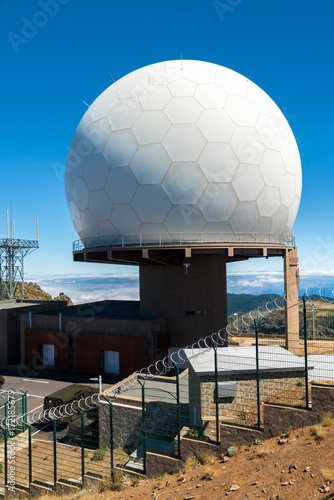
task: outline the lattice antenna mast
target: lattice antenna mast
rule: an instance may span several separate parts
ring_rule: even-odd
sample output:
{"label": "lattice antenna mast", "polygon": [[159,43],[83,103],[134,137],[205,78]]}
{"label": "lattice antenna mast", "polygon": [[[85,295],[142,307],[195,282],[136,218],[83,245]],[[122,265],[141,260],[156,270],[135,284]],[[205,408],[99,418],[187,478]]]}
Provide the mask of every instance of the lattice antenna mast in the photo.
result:
{"label": "lattice antenna mast", "polygon": [[36,218],[36,222],[37,240],[28,240],[16,239],[15,234],[15,219],[13,219],[11,230],[11,234],[9,234],[9,230],[8,209],[7,211],[7,238],[3,239],[0,239],[0,300],[13,299],[18,296],[24,297],[24,258],[30,253],[39,248],[38,221],[38,215]]}

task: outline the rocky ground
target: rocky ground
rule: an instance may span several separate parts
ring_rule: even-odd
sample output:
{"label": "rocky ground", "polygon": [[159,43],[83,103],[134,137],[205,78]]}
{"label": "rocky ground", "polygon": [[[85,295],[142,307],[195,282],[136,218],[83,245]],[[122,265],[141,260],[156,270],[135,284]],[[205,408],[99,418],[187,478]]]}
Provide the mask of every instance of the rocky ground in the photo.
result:
{"label": "rocky ground", "polygon": [[[288,430],[286,435],[244,448],[236,449],[233,456],[214,457],[209,455],[198,458],[193,457],[187,460],[184,471],[149,480],[143,480],[117,476],[114,488],[122,487],[121,491],[111,491],[107,489],[99,492],[81,492],[79,496],[85,500],[101,499],[136,500],[152,499],[167,500],[191,500],[195,499],[218,500],[228,497],[234,500],[243,500],[259,498],[267,500],[325,499],[334,498],[334,425],[331,418],[327,418],[321,425],[292,431]],[[74,495],[65,498],[78,498]]]}

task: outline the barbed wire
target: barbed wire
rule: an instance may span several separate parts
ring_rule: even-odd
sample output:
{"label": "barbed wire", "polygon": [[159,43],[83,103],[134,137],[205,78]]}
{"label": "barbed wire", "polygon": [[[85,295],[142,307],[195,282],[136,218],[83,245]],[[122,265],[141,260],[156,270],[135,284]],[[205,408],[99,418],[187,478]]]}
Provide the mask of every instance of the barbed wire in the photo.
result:
{"label": "barbed wire", "polygon": [[[5,417],[0,422],[0,426],[3,430],[15,427],[40,423],[48,423],[61,419],[65,419],[81,412],[96,408],[101,404],[112,402],[123,393],[133,388],[140,378],[163,376],[173,369],[213,348],[223,347],[227,342],[228,337],[240,336],[244,331],[239,328],[240,322],[246,326],[247,330],[254,324],[254,320],[258,320],[259,325],[265,319],[276,312],[281,311],[287,308],[299,306],[301,302],[300,296],[295,292],[281,297],[283,306],[278,303],[280,299],[276,298],[257,308],[242,315],[232,323],[233,328],[229,325],[195,342],[190,346],[181,348],[162,359],[132,374],[121,381],[99,393],[95,393],[77,401],[38,411],[33,410],[17,417]],[[315,299],[311,296],[318,296],[320,301],[328,303],[334,299],[334,289],[316,289],[318,293],[313,293],[314,289],[307,288],[304,295],[305,301],[314,303]],[[330,290],[332,297],[326,297],[326,290]]]}

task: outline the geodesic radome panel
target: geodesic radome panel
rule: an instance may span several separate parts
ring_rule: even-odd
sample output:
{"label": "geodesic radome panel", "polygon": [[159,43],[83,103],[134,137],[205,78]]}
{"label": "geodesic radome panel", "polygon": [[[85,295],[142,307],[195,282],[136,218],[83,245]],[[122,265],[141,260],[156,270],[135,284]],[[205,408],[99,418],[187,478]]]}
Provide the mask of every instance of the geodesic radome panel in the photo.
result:
{"label": "geodesic radome panel", "polygon": [[292,132],[283,114],[269,96],[248,79],[229,69],[209,63],[188,60],[163,62],[145,67],[122,78],[104,91],[87,110],[74,135],[68,155],[66,169],[66,194],[73,223],[80,239],[115,244],[123,237],[128,241],[139,235],[143,243],[152,241],[157,237],[164,242],[174,238],[175,233],[181,233],[184,240],[205,236],[206,242],[219,240],[218,234],[230,235],[245,233],[286,236],[290,235],[300,202],[302,180],[299,152]]}

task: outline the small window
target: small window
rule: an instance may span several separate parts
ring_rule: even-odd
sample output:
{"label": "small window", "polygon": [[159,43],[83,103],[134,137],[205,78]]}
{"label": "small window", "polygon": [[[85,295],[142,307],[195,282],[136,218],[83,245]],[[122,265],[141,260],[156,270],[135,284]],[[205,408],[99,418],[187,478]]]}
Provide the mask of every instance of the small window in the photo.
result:
{"label": "small window", "polygon": [[206,314],[206,310],[194,310],[192,311],[185,311],[185,315],[188,316],[205,316]]}

